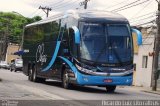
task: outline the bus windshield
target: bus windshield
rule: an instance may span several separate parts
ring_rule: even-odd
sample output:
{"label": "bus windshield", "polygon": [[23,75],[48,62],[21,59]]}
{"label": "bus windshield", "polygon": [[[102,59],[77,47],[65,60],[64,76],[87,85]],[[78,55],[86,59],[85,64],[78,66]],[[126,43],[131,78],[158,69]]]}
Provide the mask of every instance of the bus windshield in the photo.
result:
{"label": "bus windshield", "polygon": [[128,25],[124,24],[107,24],[93,23],[89,23],[81,22],[80,24],[81,40],[80,49],[81,59],[84,59],[90,61],[105,63],[117,63],[130,61],[132,56],[132,43],[131,36],[129,32],[129,28]]}

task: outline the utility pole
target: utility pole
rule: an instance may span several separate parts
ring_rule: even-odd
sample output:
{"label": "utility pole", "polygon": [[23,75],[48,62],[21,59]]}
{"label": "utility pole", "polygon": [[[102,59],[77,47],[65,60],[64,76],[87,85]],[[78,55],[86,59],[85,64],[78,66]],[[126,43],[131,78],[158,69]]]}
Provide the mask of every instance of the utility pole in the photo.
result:
{"label": "utility pole", "polygon": [[4,60],[8,61],[6,59],[8,44],[8,43],[9,29],[10,19],[8,19],[8,21],[6,25],[6,29],[4,37],[4,42],[2,54],[2,60],[6,61]]}
{"label": "utility pole", "polygon": [[3,35],[0,41],[0,48],[1,46],[0,53],[0,60],[1,60],[5,61],[6,59],[7,52],[8,44],[9,28],[9,24],[10,20],[8,19],[7,18],[6,27],[6,28],[3,34],[1,35]]}
{"label": "utility pole", "polygon": [[53,10],[52,9],[48,7],[44,7],[40,6],[39,9],[41,9],[45,12],[47,17],[48,17],[49,13],[49,11]]}
{"label": "utility pole", "polygon": [[84,9],[87,9],[87,3],[91,0],[86,0],[82,2],[80,2],[80,6],[84,5]]}
{"label": "utility pole", "polygon": [[[23,49],[22,45],[23,47],[24,35],[24,31],[25,25],[28,23],[24,22],[22,28],[23,30],[21,40],[19,43],[20,43],[18,50],[19,51]],[[21,14],[17,12],[13,11],[12,11],[12,12],[17,14],[24,18],[26,18]]]}
{"label": "utility pole", "polygon": [[160,1],[156,0],[158,4],[158,13],[157,14],[158,16],[156,21],[157,25],[157,33],[155,37],[154,50],[153,64],[153,68],[152,73],[153,71],[152,84],[152,90],[155,91],[157,90],[157,83],[158,69],[158,62],[159,54],[160,48],[159,50],[160,46]]}

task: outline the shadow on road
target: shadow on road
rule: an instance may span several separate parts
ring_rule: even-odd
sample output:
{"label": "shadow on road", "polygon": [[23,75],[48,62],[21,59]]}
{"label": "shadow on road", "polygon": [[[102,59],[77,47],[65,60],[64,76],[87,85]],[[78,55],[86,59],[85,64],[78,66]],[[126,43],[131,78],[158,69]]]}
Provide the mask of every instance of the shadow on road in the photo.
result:
{"label": "shadow on road", "polygon": [[[104,94],[104,93],[111,94],[123,94],[125,93],[115,92],[117,91],[113,92],[110,93],[105,91],[107,90],[103,87],[97,87],[91,86],[93,87],[89,86],[84,86],[72,85],[70,89],[67,90],[72,90],[82,92],[92,93],[96,93],[101,94],[99,93]],[[57,86],[55,87],[63,88],[61,82],[53,81],[47,81],[42,84],[44,84],[52,86]]]}

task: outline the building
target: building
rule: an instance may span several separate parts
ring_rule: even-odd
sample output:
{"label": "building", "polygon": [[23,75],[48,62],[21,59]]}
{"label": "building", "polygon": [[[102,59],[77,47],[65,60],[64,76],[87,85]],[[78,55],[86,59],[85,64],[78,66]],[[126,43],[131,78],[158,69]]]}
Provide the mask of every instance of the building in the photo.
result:
{"label": "building", "polygon": [[19,49],[19,45],[15,44],[9,44],[7,49],[6,58],[7,63],[8,63],[12,62],[10,61],[17,58],[21,58],[19,57],[21,56],[15,55],[13,53],[18,51]]}
{"label": "building", "polygon": [[153,57],[153,53],[154,43],[156,31],[156,27],[152,26],[153,27],[149,27],[141,28],[142,35],[143,41],[142,45],[138,47],[136,44],[136,39],[135,35],[133,35],[134,43],[134,60],[135,66],[136,68],[134,74],[135,72],[134,79],[134,85],[136,86],[151,87],[152,77],[152,71]]}

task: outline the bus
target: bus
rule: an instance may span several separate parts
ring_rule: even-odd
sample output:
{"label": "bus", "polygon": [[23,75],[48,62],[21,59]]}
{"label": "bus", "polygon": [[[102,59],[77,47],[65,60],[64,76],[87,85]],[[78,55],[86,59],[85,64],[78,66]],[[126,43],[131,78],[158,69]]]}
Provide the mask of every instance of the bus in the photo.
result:
{"label": "bus", "polygon": [[64,13],[59,13],[53,16],[25,26],[24,33],[22,50],[24,51],[22,56],[23,62],[23,73],[28,76],[28,80],[35,82],[42,82],[47,79],[51,79],[61,81],[63,87],[68,89],[74,85],[87,86],[92,86],[105,87],[107,92],[114,92],[117,86],[124,85],[128,86],[132,85],[133,69],[133,43],[132,32],[135,32],[137,35],[137,41],[138,45],[141,45],[142,41],[141,33],[138,30],[131,28],[129,22],[126,18],[119,14],[105,11],[91,10],[71,10]]}

